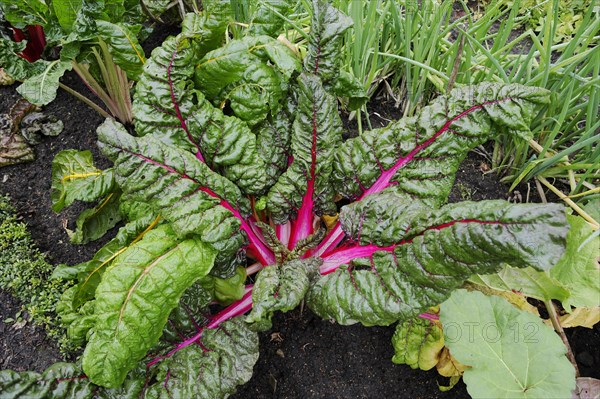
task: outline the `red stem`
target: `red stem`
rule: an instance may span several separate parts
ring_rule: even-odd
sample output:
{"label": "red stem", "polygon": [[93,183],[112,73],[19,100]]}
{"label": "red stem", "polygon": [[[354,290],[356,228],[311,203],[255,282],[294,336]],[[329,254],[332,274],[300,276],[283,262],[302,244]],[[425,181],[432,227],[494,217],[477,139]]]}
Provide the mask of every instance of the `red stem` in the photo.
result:
{"label": "red stem", "polygon": [[[430,145],[440,136],[449,130],[451,125],[457,120],[487,105],[494,104],[503,101],[507,101],[511,98],[490,101],[475,105],[462,112],[446,122],[433,136],[413,149],[406,157],[400,158],[389,170],[384,170],[376,181],[366,190],[362,194],[356,201],[359,201],[369,194],[374,194],[379,192],[386,188],[391,184],[391,180],[397,171],[409,162],[422,150]],[[339,220],[335,226],[325,239],[316,249],[316,254],[324,254],[333,250],[344,239],[344,235]]]}
{"label": "red stem", "polygon": [[246,291],[243,297],[226,308],[213,317],[208,324],[191,337],[186,339],[177,345],[165,355],[157,357],[147,363],[147,367],[150,367],[161,361],[171,357],[180,350],[197,342],[201,339],[203,331],[206,329],[215,329],[222,323],[232,318],[245,313],[252,308],[252,285],[250,285],[246,287]]}
{"label": "red stem", "polygon": [[434,321],[438,321],[439,319],[439,315],[435,314],[425,313],[421,313],[418,317],[429,320]]}

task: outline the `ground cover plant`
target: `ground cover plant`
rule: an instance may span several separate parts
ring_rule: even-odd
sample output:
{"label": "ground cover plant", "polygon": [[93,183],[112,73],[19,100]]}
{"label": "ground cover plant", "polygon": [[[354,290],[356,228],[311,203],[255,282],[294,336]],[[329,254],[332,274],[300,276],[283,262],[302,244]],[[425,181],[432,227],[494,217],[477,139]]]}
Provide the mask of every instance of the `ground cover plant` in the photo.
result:
{"label": "ground cover plant", "polygon": [[[14,208],[10,205],[8,196],[0,196],[0,277],[0,287],[25,302],[24,310],[35,320],[48,326],[49,335],[58,339],[64,335],[55,314],[55,307],[64,289],[64,284],[57,280],[49,282],[46,280],[54,268],[35,247],[25,224],[17,219]],[[17,322],[23,322],[20,318],[21,314],[16,314]]]}
{"label": "ground cover plant", "polygon": [[[431,307],[443,302],[439,318],[445,323],[459,321],[461,313],[473,313],[468,305],[487,302],[496,319],[536,322],[500,300],[458,290],[473,273],[487,274],[501,270],[507,262],[517,268],[554,269],[565,252],[569,232],[565,211],[561,205],[512,204],[501,201],[445,205],[458,165],[469,150],[501,131],[528,140],[529,126],[537,108],[548,102],[548,91],[518,85],[486,84],[458,88],[419,110],[415,115],[343,142],[336,97],[349,94],[339,83],[337,55],[342,34],[351,26],[349,19],[327,4],[315,1],[306,55],[302,60],[290,45],[276,39],[279,22],[256,19],[239,39],[222,41],[230,15],[228,2],[206,2],[202,13],[186,15],[181,35],[167,39],[148,59],[134,97],[135,135],[110,118],[98,129],[100,149],[116,164],[109,170],[96,169],[88,152],[66,151],[58,155],[53,166],[53,203],[57,211],[77,200],[100,202],[83,217],[77,233],[82,241],[101,236],[118,217],[127,222],[117,235],[87,263],[55,269],[54,278],[79,281],[64,294],[58,308],[73,340],[86,345],[81,364],[57,364],[42,374],[1,372],[0,381],[6,392],[33,396],[124,397],[224,397],[250,378],[258,352],[256,331],[268,329],[273,312],[290,310],[305,301],[315,313],[343,324],[388,325],[399,321],[399,335],[407,323],[429,323],[437,318]],[[567,397],[574,386],[574,373],[559,339],[548,329],[542,331],[543,343],[514,349],[520,363],[531,365],[531,375],[521,373],[499,390],[518,388],[521,396],[552,394]],[[463,355],[465,347],[450,348],[470,369],[464,373],[472,395],[477,397],[488,388],[485,377],[495,369]],[[522,353],[543,353],[541,366]],[[553,376],[545,380],[541,368]]]}

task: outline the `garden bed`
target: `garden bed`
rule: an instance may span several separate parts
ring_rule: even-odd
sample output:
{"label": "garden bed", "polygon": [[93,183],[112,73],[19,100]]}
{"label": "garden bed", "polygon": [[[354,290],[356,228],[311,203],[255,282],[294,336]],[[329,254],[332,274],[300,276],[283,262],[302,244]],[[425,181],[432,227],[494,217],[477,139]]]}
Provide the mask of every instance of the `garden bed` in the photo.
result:
{"label": "garden bed", "polygon": [[[235,398],[261,397],[288,398],[364,398],[388,396],[423,398],[455,398],[467,396],[464,384],[460,383],[447,393],[440,392],[438,386],[448,382],[434,371],[425,372],[392,363],[393,349],[389,341],[395,328],[368,328],[358,325],[345,327],[322,320],[306,308],[274,316],[273,330],[260,334],[260,356],[251,381],[239,388]],[[75,206],[57,215],[50,208],[50,183],[52,158],[61,150],[71,148],[91,150],[99,167],[105,167],[110,163],[97,151],[95,130],[102,120],[94,111],[62,91],[55,100],[44,110],[62,120],[65,126],[63,133],[55,138],[47,138],[35,148],[37,158],[35,162],[0,169],[0,193],[10,195],[21,219],[27,224],[36,244],[52,263],[75,264],[89,259],[101,245],[114,235],[114,231],[99,241],[83,246],[70,245],[64,226],[73,228],[72,224],[82,208]],[[0,364],[2,369],[41,371],[62,357],[56,345],[46,338],[43,328],[29,324],[21,327],[3,321],[19,311],[21,305],[4,292],[0,292],[2,303],[0,329]],[[507,188],[498,182],[494,174],[485,174],[486,160],[472,152],[461,167],[450,200],[478,200],[508,197]],[[580,328],[567,331],[583,376],[600,377],[600,361],[596,348],[600,338],[600,330],[597,325],[593,330]],[[393,106],[380,100],[373,101],[371,108],[373,124],[386,124],[385,119],[396,119]],[[0,87],[0,112],[6,112],[18,97],[13,87]],[[81,91],[86,89],[70,74],[66,82]],[[354,128],[351,121],[347,126],[350,133]],[[521,190],[524,198],[526,190]]]}

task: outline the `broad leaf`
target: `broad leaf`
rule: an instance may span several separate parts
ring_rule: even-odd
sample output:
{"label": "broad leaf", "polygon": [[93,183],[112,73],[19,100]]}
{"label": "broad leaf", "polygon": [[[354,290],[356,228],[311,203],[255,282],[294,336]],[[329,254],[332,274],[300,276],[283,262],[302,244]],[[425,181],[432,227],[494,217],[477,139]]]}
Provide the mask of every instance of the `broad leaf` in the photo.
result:
{"label": "broad leaf", "polygon": [[276,311],[287,312],[297,307],[304,298],[309,289],[310,281],[317,273],[322,260],[316,258],[310,258],[299,260],[292,260],[279,265],[268,266],[259,272],[252,293],[253,309],[246,319],[253,329],[260,330],[268,330],[272,327],[271,318]]}
{"label": "broad leaf", "polygon": [[266,186],[270,188],[287,168],[291,153],[290,149],[291,131],[291,126],[290,117],[283,110],[271,116],[261,124],[254,129],[257,133],[257,146],[259,154],[264,163],[266,175]]}
{"label": "broad leaf", "polygon": [[85,151],[71,150],[63,150],[56,155],[52,163],[52,189],[51,194],[52,208],[55,212],[59,212],[66,207],[70,205],[76,200],[91,202],[99,199],[105,196],[114,190],[114,177],[111,169],[101,170],[94,166],[91,152],[87,150]]}
{"label": "broad leaf", "polygon": [[247,193],[258,193],[263,190],[266,178],[262,159],[258,156],[257,150],[256,137],[242,121],[225,115],[218,109],[213,107],[199,91],[194,90],[191,79],[194,73],[194,62],[198,59],[204,44],[201,39],[183,33],[175,38],[168,38],[161,47],[156,48],[148,60],[136,89],[133,106],[137,134],[142,135],[152,134],[165,143],[187,149],[195,154],[198,162],[205,162],[212,169],[220,172]]}
{"label": "broad leaf", "polygon": [[137,38],[127,25],[120,23],[113,23],[106,21],[98,20],[96,23],[99,37],[108,44],[109,51],[112,56],[114,61],[127,75],[129,79],[137,81],[142,72],[143,66],[146,60],[143,49],[138,42]]}
{"label": "broad leaf", "polygon": [[138,399],[143,392],[145,377],[143,372],[137,370],[131,373],[130,378],[122,387],[115,389],[107,389],[96,386],[85,376],[78,365],[70,363],[57,363],[47,368],[42,374],[28,371],[19,373],[9,370],[0,371],[0,391],[2,398],[24,398],[67,399]]}
{"label": "broad leaf", "polygon": [[103,276],[96,292],[95,310],[96,322],[83,355],[83,369],[94,383],[107,387],[115,387],[122,384],[128,372],[159,339],[170,312],[176,306],[182,294],[196,280],[208,274],[213,265],[216,254],[214,250],[196,238],[180,240],[169,226],[160,226],[145,235],[140,241],[120,254]]}
{"label": "broad leaf", "polygon": [[563,253],[567,227],[564,209],[558,205],[511,204],[504,201],[466,202],[448,205],[438,210],[432,210],[390,191],[371,196],[343,208],[340,217],[344,231],[358,243],[341,248],[324,257],[324,264],[321,268],[321,274],[334,272],[321,278],[312,288],[309,297],[309,305],[320,316],[333,318],[341,324],[360,322],[366,325],[387,325],[399,320],[408,320],[427,308],[442,302],[472,274],[496,272],[508,262],[516,267],[534,267],[542,270],[551,268]]}
{"label": "broad leaf", "polygon": [[36,105],[44,105],[49,103],[55,99],[59,84],[59,80],[67,70],[71,70],[71,63],[58,60],[49,63],[44,71],[34,76],[28,78],[17,90],[22,96],[30,102]]}
{"label": "broad leaf", "polygon": [[84,0],[52,0],[52,7],[60,25],[67,33],[71,32],[78,13],[84,2]]}
{"label": "broad leaf", "polygon": [[285,0],[258,0],[256,7],[251,17],[251,23],[247,31],[246,35],[266,35],[276,37],[280,34],[283,26],[284,20],[288,15],[292,9],[292,3]]}
{"label": "broad leaf", "polygon": [[229,105],[234,115],[252,127],[263,121],[270,113],[275,114],[281,106],[280,102],[287,91],[287,83],[293,73],[300,70],[300,62],[292,51],[279,41],[267,36],[257,36],[234,40],[221,47],[206,54],[198,63],[195,69],[194,81],[196,85],[214,105],[221,109]]}
{"label": "broad leaf", "polygon": [[81,370],[76,366],[68,363],[56,363],[51,366],[41,374],[33,372],[27,372],[19,373],[9,370],[0,371],[0,392],[3,398],[19,398],[21,397],[30,398],[67,399],[92,398],[94,393],[95,387],[83,374]]}
{"label": "broad leaf", "polygon": [[[78,283],[75,287],[75,292],[73,296],[73,305],[75,309],[93,298],[97,287],[100,282],[102,275],[115,259],[130,246],[141,240],[146,233],[154,228],[159,222],[160,218],[153,219],[153,215],[149,213],[146,217],[135,220],[122,227],[114,238],[105,245],[96,253],[92,259],[76,266],[76,275],[70,278],[77,277]],[[53,278],[58,278],[61,272],[61,268],[57,268],[53,274]]]}
{"label": "broad leaf", "polygon": [[49,15],[47,2],[43,0],[12,0],[10,1],[0,3],[0,7],[4,14],[4,18],[14,26],[18,28],[24,28],[29,25],[45,25],[49,23],[48,17]]}
{"label": "broad leaf", "polygon": [[488,297],[478,292],[468,292],[464,290],[458,290],[445,302],[441,304],[440,319],[443,325],[446,344],[454,356],[461,362],[470,366],[465,372],[463,377],[472,398],[570,398],[571,392],[575,387],[575,370],[565,355],[567,350],[558,335],[549,327],[543,324],[539,317],[517,309],[499,297]]}
{"label": "broad leaf", "polygon": [[146,202],[152,205],[156,213],[160,213],[166,220],[172,223],[175,232],[182,237],[190,233],[197,233],[204,242],[213,243],[220,250],[237,250],[243,242],[243,236],[238,234],[240,226],[240,213],[245,215],[248,211],[248,205],[237,187],[227,179],[213,172],[203,163],[198,161],[193,154],[164,144],[151,135],[136,139],[129,135],[122,126],[113,120],[108,119],[98,129],[101,150],[113,160],[116,180],[128,200]]}
{"label": "broad leaf", "polygon": [[202,346],[193,343],[183,347],[171,357],[160,363],[159,370],[157,377],[158,382],[148,388],[145,398],[150,399],[191,398],[218,398],[225,397],[235,392],[236,386],[245,383],[251,378],[254,364],[258,358],[258,335],[254,332],[250,331],[241,318],[236,318],[222,324],[217,329],[210,329],[202,331],[201,342]]}
{"label": "broad leaf", "polygon": [[30,62],[18,55],[20,53],[25,49],[25,42],[19,42],[19,43],[0,37],[0,64],[5,71],[16,80],[22,81],[32,76],[40,74],[44,71],[49,64],[47,61],[39,60],[33,63]]}
{"label": "broad leaf", "polygon": [[97,239],[105,235],[107,231],[113,228],[122,220],[122,216],[119,210],[119,204],[120,196],[116,193],[111,193],[105,198],[95,207],[84,211],[78,216],[76,223],[76,230],[70,236],[72,244],[84,244]]}
{"label": "broad leaf", "polygon": [[[70,347],[82,347],[87,341],[88,332],[94,327],[96,320],[94,313],[94,309],[95,305],[94,301],[86,302],[82,307],[75,307],[73,304],[74,297],[77,292],[77,287],[73,286],[64,291],[56,305],[56,313],[60,318],[61,326],[65,328],[69,339],[69,343]],[[52,276],[61,276],[68,272],[68,268],[61,268],[59,265]],[[73,270],[75,275],[77,271]]]}
{"label": "broad leaf", "polygon": [[[488,296],[498,296],[506,300],[518,309],[527,311],[531,313],[539,316],[539,312],[537,307],[529,303],[526,296],[518,291],[508,290],[497,290],[484,285],[475,284],[471,282],[474,276],[472,276],[463,287],[464,288],[470,291],[476,290]],[[523,269],[514,269],[518,271]],[[542,271],[537,273],[543,273]]]}
{"label": "broad leaf", "polygon": [[397,364],[406,364],[414,369],[429,370],[437,365],[440,359],[440,355],[444,346],[443,332],[440,323],[429,320],[420,318],[415,318],[398,324],[392,339],[392,344],[395,350],[395,354],[391,361]]}
{"label": "broad leaf", "polygon": [[447,96],[441,96],[425,107],[416,116],[406,118],[382,128],[369,131],[356,138],[348,140],[336,151],[333,175],[336,189],[346,197],[355,199],[378,192],[391,185],[398,191],[419,199],[436,208],[446,202],[458,167],[468,151],[500,132],[505,132],[528,139],[531,135],[529,127],[536,106],[549,101],[548,91],[542,89],[517,85],[483,84],[455,89]]}
{"label": "broad leaf", "polygon": [[[313,215],[335,214],[337,210],[333,200],[335,193],[332,189],[330,179],[333,151],[341,142],[342,125],[337,109],[336,99],[324,90],[319,78],[314,75],[303,73],[298,80],[299,99],[297,115],[293,125],[291,146],[293,159],[287,170],[270,190],[267,205],[273,219],[277,224],[282,224],[291,219],[297,218],[297,224],[312,223]],[[303,239],[309,235],[304,233]]]}
{"label": "broad leaf", "polygon": [[339,59],[338,54],[344,32],[351,27],[353,23],[352,19],[335,8],[327,0],[312,0],[312,6],[311,29],[307,49],[307,53],[304,59],[305,69],[319,76],[325,86],[335,85],[339,72]]}
{"label": "broad leaf", "polygon": [[571,227],[567,239],[567,247],[566,252],[556,265],[549,272],[550,276],[558,280],[567,287],[571,294],[567,299],[563,301],[563,306],[568,309],[572,306],[579,307],[595,307],[600,306],[600,266],[600,237],[597,236],[582,246],[586,239],[593,233],[593,229],[581,218],[576,216],[567,216]]}

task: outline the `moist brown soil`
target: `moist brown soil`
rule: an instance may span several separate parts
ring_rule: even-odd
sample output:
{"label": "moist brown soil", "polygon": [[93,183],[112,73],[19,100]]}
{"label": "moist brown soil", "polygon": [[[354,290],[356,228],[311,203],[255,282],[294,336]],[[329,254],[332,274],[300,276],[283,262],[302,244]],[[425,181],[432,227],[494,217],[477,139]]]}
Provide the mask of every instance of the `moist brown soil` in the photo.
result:
{"label": "moist brown soil", "polygon": [[[392,363],[393,350],[390,341],[395,327],[340,326],[320,319],[307,309],[275,315],[272,330],[260,334],[260,357],[254,369],[254,377],[232,398],[375,398],[384,397],[429,398],[468,398],[465,385],[461,382],[449,392],[439,392],[438,385],[447,385],[447,380],[433,371],[425,372]],[[95,252],[115,231],[110,232],[103,240],[83,246],[70,245],[63,223],[72,228],[76,215],[85,207],[80,203],[57,215],[50,208],[51,161],[58,151],[71,148],[91,150],[98,166],[105,167],[111,163],[97,150],[95,129],[103,119],[85,105],[61,91],[56,99],[44,110],[64,121],[65,129],[58,137],[45,139],[35,149],[37,157],[35,162],[0,169],[0,193],[9,193],[20,217],[27,224],[35,243],[52,263],[76,264],[89,259]],[[22,305],[5,292],[0,291],[0,368],[4,369],[41,371],[62,357],[55,344],[47,338],[43,328],[28,323],[20,328],[3,320],[14,317]],[[487,172],[487,163],[484,157],[472,152],[460,167],[450,201],[508,198],[507,188],[498,182],[496,175]],[[597,324],[595,329],[572,328],[568,333],[583,376],[600,378],[600,360],[596,344],[600,341],[600,328]],[[398,114],[392,104],[379,102],[370,105],[371,122],[374,127],[385,125],[388,119],[398,119]],[[0,87],[0,113],[6,112],[18,97],[13,87]],[[69,74],[63,82],[88,95],[90,94],[75,76]],[[349,137],[355,134],[356,122],[346,122]]]}

